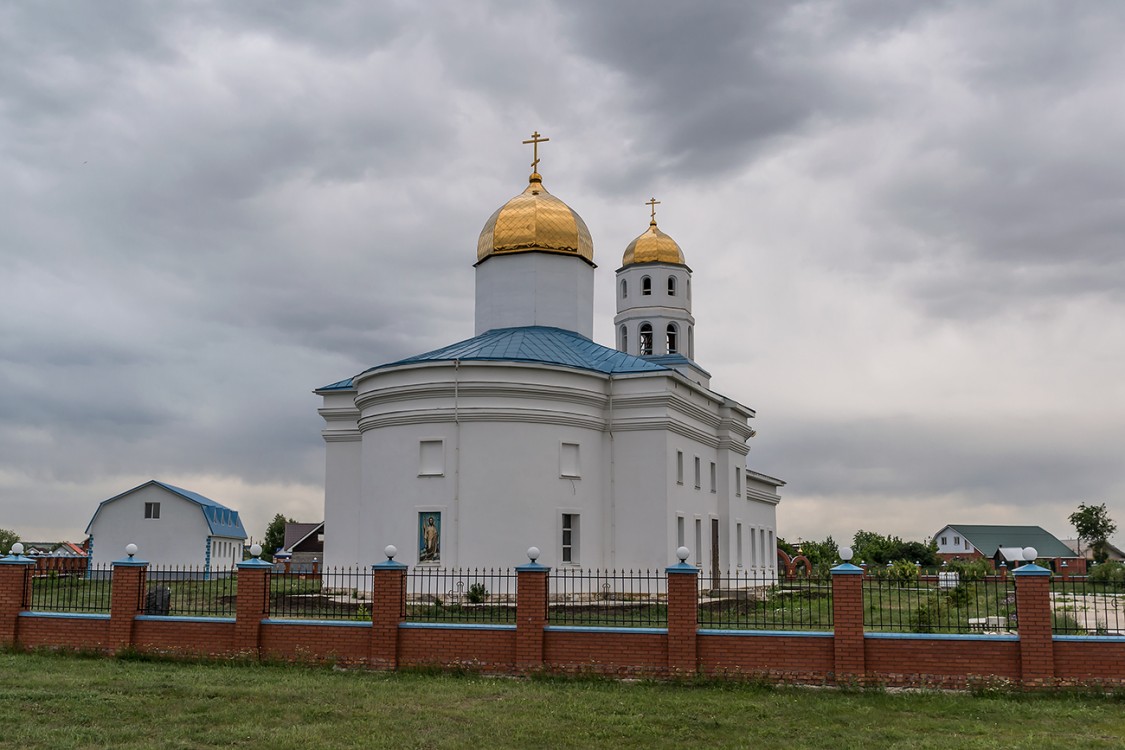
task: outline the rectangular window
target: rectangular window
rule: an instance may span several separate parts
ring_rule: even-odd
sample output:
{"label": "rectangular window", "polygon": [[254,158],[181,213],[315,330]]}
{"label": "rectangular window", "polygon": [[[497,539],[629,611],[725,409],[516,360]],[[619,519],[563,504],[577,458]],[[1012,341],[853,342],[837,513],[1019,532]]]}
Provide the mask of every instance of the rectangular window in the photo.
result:
{"label": "rectangular window", "polygon": [[743,565],[743,544],[742,523],[738,522],[736,525],[736,535],[737,565],[740,569]]}
{"label": "rectangular window", "polygon": [[947,541],[947,537],[943,536],[940,541],[941,546],[947,546],[948,542]]}
{"label": "rectangular window", "polygon": [[969,541],[965,539],[964,544],[964,548],[965,550],[969,550],[971,549],[971,545]]}
{"label": "rectangular window", "polygon": [[677,536],[677,548],[685,546],[686,541],[685,534],[685,520],[683,516],[677,516],[676,522]]}
{"label": "rectangular window", "polygon": [[764,529],[759,529],[759,556],[760,558],[759,563],[761,567],[766,567],[768,563],[768,558],[766,544],[766,533]]}
{"label": "rectangular window", "polygon": [[695,521],[695,565],[700,568],[702,564],[702,520],[697,518]]}
{"label": "rectangular window", "polygon": [[752,567],[758,567],[756,536],[755,531],[752,527],[749,531],[749,540],[750,544],[749,553]]}
{"label": "rectangular window", "polygon": [[572,443],[562,443],[560,447],[560,476],[565,477],[577,478],[581,476],[580,472],[579,453],[579,445]]}
{"label": "rectangular window", "polygon": [[695,489],[700,489],[701,485],[701,461],[699,457],[694,457],[694,485]]}
{"label": "rectangular window", "polygon": [[954,546],[958,546],[960,545],[961,541],[959,536],[954,536]]}
{"label": "rectangular window", "polygon": [[442,439],[420,440],[419,476],[444,476],[444,445]]}
{"label": "rectangular window", "polygon": [[774,531],[770,530],[768,534],[768,538],[769,544],[767,548],[767,553],[769,556],[767,563],[768,567],[772,567],[776,564],[777,558],[777,551]]}
{"label": "rectangular window", "polygon": [[160,519],[160,502],[146,502],[144,505],[144,519]]}
{"label": "rectangular window", "polygon": [[682,451],[676,451],[676,482],[682,486],[684,478],[684,457]]}
{"label": "rectangular window", "polygon": [[710,466],[710,492],[715,493],[716,491],[717,484],[716,463],[711,461]]}
{"label": "rectangular window", "polygon": [[561,517],[561,561],[566,564],[578,563],[579,558],[579,514],[563,513]]}
{"label": "rectangular window", "polygon": [[741,496],[742,488],[742,474],[740,468],[735,468],[735,482],[736,496]]}

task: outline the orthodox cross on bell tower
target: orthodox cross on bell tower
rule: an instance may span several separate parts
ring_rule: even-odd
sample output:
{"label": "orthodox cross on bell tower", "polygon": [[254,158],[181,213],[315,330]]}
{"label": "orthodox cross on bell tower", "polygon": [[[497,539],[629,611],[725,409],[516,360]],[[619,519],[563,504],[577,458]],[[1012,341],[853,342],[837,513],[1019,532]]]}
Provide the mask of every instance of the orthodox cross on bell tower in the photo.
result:
{"label": "orthodox cross on bell tower", "polygon": [[538,144],[540,143],[549,141],[551,139],[542,137],[536,130],[529,140],[522,141],[523,144],[533,144],[533,161],[531,165],[533,172],[537,172],[537,166],[540,160],[538,156]]}
{"label": "orthodox cross on bell tower", "polygon": [[654,226],[656,225],[655,214],[655,206],[660,204],[661,202],[656,200],[654,197],[644,204],[650,206],[651,212],[651,217],[650,224]]}

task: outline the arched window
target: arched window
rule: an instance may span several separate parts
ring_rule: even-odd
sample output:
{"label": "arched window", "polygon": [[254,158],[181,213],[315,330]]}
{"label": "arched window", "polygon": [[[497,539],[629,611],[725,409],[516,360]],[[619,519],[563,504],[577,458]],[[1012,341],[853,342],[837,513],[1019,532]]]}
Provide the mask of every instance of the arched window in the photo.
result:
{"label": "arched window", "polygon": [[694,357],[694,330],[692,326],[689,326],[688,331],[688,350],[687,355],[690,359]]}
{"label": "arched window", "polygon": [[651,278],[647,276],[643,276],[641,280],[641,292],[642,296],[647,296],[651,295],[652,291],[652,287]]}
{"label": "arched window", "polygon": [[647,355],[652,355],[653,351],[653,337],[652,326],[648,323],[643,323],[640,327],[639,331],[640,335],[640,353],[642,356]]}
{"label": "arched window", "polygon": [[677,281],[675,276],[669,276],[667,282],[667,290],[669,296],[676,296],[677,290]]}
{"label": "arched window", "polygon": [[624,324],[620,328],[620,350],[624,352],[628,352],[628,337],[627,328]]}
{"label": "arched window", "polygon": [[686,295],[688,300],[691,301],[691,281],[689,277],[686,281]]}
{"label": "arched window", "polygon": [[627,280],[622,279],[620,283],[620,290],[621,298],[623,299],[627,298],[628,294],[627,284]]}
{"label": "arched window", "polygon": [[678,351],[678,331],[677,326],[673,323],[669,323],[666,330],[666,349],[668,354],[676,354]]}

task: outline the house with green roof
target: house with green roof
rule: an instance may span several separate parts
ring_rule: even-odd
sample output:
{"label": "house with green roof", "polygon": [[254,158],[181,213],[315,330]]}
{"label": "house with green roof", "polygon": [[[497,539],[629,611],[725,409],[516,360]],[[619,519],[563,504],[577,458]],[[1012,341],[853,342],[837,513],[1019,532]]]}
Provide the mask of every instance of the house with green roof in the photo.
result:
{"label": "house with green roof", "polygon": [[1048,560],[1054,570],[1062,570],[1064,566],[1071,573],[1085,573],[1085,559],[1080,557],[1063,542],[1039,526],[953,524],[944,527],[933,536],[938,549],[938,555],[945,561],[985,558],[991,560],[996,567],[1003,563],[1011,568],[1023,564],[1023,550],[1028,547],[1034,548],[1040,560]]}

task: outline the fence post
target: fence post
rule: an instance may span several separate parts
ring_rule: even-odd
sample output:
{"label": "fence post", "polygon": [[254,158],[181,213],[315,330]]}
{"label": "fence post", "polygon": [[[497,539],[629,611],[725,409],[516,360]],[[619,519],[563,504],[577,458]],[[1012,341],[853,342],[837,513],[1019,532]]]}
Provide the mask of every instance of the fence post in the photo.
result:
{"label": "fence post", "polygon": [[34,559],[23,556],[23,545],[15,543],[10,554],[0,559],[0,647],[13,647],[17,645],[18,637],[19,613],[30,606],[31,596],[31,570],[36,564]]}
{"label": "fence post", "polygon": [[1050,683],[1054,677],[1053,620],[1050,599],[1050,570],[1034,564],[1037,554],[1035,548],[1025,548],[1024,557],[1028,563],[1015,569],[1012,574],[1015,580],[1016,588],[1018,635],[1020,643],[1021,676],[1024,686],[1040,686]]}
{"label": "fence post", "polygon": [[542,668],[544,659],[544,632],[548,623],[549,567],[537,563],[540,552],[535,546],[528,549],[529,563],[516,567],[517,579],[516,645],[516,669],[521,672],[531,672]]}
{"label": "fence post", "polygon": [[666,568],[666,576],[668,595],[667,624],[667,671],[673,675],[694,675],[698,670],[697,636],[698,630],[698,584],[699,568],[685,562],[690,553],[686,547],[681,547],[676,550],[680,562]]}
{"label": "fence post", "polygon": [[237,653],[259,655],[261,642],[261,622],[269,613],[269,574],[272,570],[273,565],[260,559],[261,546],[254,543],[249,550],[253,558],[237,563],[237,591],[235,603],[235,623],[234,648]]}
{"label": "fence post", "polygon": [[146,585],[148,562],[135,557],[137,550],[136,544],[128,544],[126,548],[127,557],[113,562],[111,575],[110,618],[108,646],[115,652],[133,646],[133,633],[136,614],[141,610],[141,597]]}
{"label": "fence post", "polygon": [[392,544],[384,549],[388,559],[372,566],[372,629],[369,650],[369,662],[372,667],[393,670],[397,668],[399,627],[404,618],[407,566],[394,560],[397,550]]}
{"label": "fence post", "polygon": [[842,563],[831,569],[833,606],[834,648],[834,663],[835,683],[841,684],[851,679],[864,680],[866,671],[865,656],[863,594],[864,569],[850,563],[852,550],[846,547],[840,550]]}

